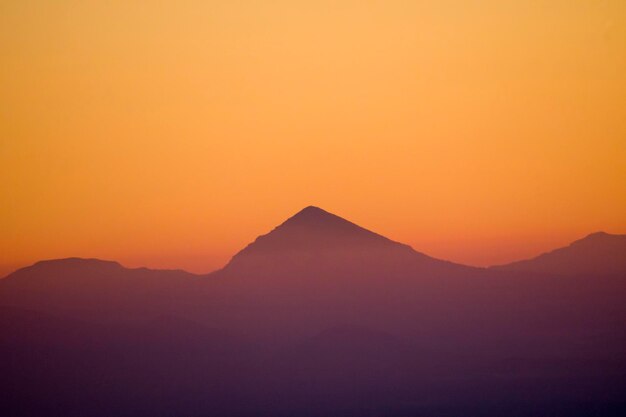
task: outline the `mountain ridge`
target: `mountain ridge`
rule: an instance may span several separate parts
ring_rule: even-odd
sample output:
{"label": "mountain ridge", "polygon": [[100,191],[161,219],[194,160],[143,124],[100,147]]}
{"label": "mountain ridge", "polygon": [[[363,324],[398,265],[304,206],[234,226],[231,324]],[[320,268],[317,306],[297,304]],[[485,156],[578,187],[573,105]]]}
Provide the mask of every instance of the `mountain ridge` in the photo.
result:
{"label": "mountain ridge", "polygon": [[626,272],[626,235],[618,234],[611,234],[601,231],[589,234],[582,238],[574,241],[568,245],[554,249],[531,258],[488,267],[492,270],[527,272],[562,275],[597,274],[618,274]]}
{"label": "mountain ridge", "polygon": [[[626,247],[626,235],[609,233],[602,231],[593,232],[580,239],[573,241],[569,245],[553,249],[530,258],[484,267],[476,267],[433,257],[418,251],[406,244],[393,240],[316,206],[310,204],[291,216],[267,233],[260,235],[238,252],[222,267],[207,273],[192,273],[180,268],[166,269],[141,267],[129,268],[116,261],[94,258],[71,257],[41,260],[13,271],[0,278],[0,282],[25,272],[47,268],[64,268],[92,270],[120,270],[187,274],[192,277],[208,277],[231,271],[243,258],[255,252],[260,256],[270,255],[274,252],[284,251],[292,253],[301,250],[313,252],[355,245],[363,250],[384,247],[404,252],[426,260],[479,270],[484,269],[495,271],[529,271],[542,268],[535,266],[531,267],[531,263],[542,262],[549,257],[558,256],[572,249],[597,251],[602,249],[593,246],[610,244],[621,240],[621,246]],[[621,264],[615,260],[615,272],[626,271],[626,261]],[[585,268],[584,272],[597,272],[598,268]],[[618,252],[614,258],[618,258],[622,252]],[[574,257],[580,260],[580,253]],[[577,272],[568,270],[567,274]],[[544,273],[556,273],[552,270]],[[626,251],[623,256],[626,259]]]}
{"label": "mountain ridge", "polygon": [[[117,262],[73,258],[40,262],[20,270],[0,283],[0,354],[9,359],[0,363],[9,398],[16,398],[16,411],[33,404],[47,416],[60,397],[70,405],[83,398],[73,415],[82,416],[85,409],[98,408],[102,416],[119,415],[114,404],[121,402],[150,411],[138,414],[157,415],[172,406],[170,415],[326,415],[330,413],[310,414],[312,404],[326,401],[332,411],[372,398],[380,411],[384,404],[428,402],[435,396],[445,404],[485,398],[506,401],[509,393],[522,400],[561,402],[563,398],[578,401],[581,393],[607,399],[606,387],[615,387],[610,397],[622,401],[625,372],[626,274],[601,276],[597,274],[572,276],[464,267],[429,257],[322,210],[308,207],[251,244],[229,267],[201,277],[183,272],[125,268]],[[573,246],[577,260],[589,258],[582,252],[602,253],[603,244],[615,240],[605,234],[593,234],[584,241],[572,244],[559,261],[569,266]],[[349,415],[439,415],[443,413],[359,413]],[[237,403],[267,412],[252,414],[232,409]],[[621,256],[619,244],[613,254]]]}

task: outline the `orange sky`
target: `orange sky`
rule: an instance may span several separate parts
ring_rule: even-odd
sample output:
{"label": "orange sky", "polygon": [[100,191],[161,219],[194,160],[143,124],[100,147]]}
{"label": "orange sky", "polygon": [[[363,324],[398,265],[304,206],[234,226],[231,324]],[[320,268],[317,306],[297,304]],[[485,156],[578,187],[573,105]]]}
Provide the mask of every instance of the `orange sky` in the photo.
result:
{"label": "orange sky", "polygon": [[304,206],[314,204],[431,255],[481,266],[530,256],[597,230],[626,234],[626,2],[619,0],[449,1],[254,1],[4,0],[0,8],[0,273],[42,258],[77,256],[117,259],[127,266],[178,267],[202,273],[222,266],[233,253]]}

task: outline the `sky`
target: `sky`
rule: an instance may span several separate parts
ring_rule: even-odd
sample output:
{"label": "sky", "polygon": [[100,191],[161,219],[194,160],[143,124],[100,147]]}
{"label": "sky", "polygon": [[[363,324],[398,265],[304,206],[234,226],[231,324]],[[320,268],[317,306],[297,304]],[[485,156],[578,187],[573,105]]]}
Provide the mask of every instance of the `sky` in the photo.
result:
{"label": "sky", "polygon": [[474,265],[489,265],[530,257],[599,230],[626,234],[626,3],[622,0],[253,1],[7,0],[0,2],[0,274],[41,259],[75,256],[119,260],[123,265],[208,272],[223,266],[233,254],[307,205],[316,205],[432,256]]}

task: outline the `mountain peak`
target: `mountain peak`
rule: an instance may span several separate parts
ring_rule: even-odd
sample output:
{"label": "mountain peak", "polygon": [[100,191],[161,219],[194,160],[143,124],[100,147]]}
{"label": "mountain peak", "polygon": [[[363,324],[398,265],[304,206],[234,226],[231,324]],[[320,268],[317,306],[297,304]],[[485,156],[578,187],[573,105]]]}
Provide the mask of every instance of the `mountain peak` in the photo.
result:
{"label": "mountain peak", "polygon": [[271,233],[281,230],[293,228],[303,228],[321,230],[325,232],[333,231],[337,232],[339,231],[355,233],[361,233],[366,232],[371,235],[382,237],[351,222],[341,217],[315,206],[308,206],[301,210],[274,229]]}
{"label": "mountain peak", "polygon": [[290,222],[290,223],[297,222],[315,222],[332,221],[332,219],[338,219],[345,220],[327,211],[315,206],[310,205],[304,208],[288,219],[285,223]]}
{"label": "mountain peak", "polygon": [[598,232],[591,233],[583,238],[578,240],[581,241],[602,239],[604,239],[608,237],[615,236],[603,231],[596,231]]}
{"label": "mountain peak", "polygon": [[332,214],[316,206],[310,205],[301,210],[292,217],[307,215],[317,215],[328,214],[332,215]]}
{"label": "mountain peak", "polygon": [[230,269],[244,264],[265,265],[279,263],[287,257],[300,256],[310,261],[328,256],[336,256],[340,253],[357,253],[362,256],[367,253],[373,254],[382,251],[399,251],[406,253],[417,254],[409,246],[396,242],[362,227],[334,214],[315,206],[307,206],[268,233],[260,236],[253,242],[233,257],[225,269]]}
{"label": "mountain peak", "polygon": [[600,231],[588,235],[565,246],[540,255],[531,259],[514,262],[507,265],[498,266],[494,268],[532,272],[575,275],[586,274],[618,274],[626,272],[626,235],[612,234]]}
{"label": "mountain peak", "polygon": [[41,267],[55,265],[66,267],[80,267],[103,266],[114,268],[123,267],[119,263],[115,261],[103,260],[95,258],[69,257],[65,258],[42,260],[37,262],[32,266],[37,267]]}
{"label": "mountain peak", "polygon": [[301,248],[312,249],[317,248],[330,248],[338,246],[354,245],[387,244],[401,245],[345,219],[315,206],[307,206],[285,221],[267,234],[258,237],[247,249],[253,246],[258,247],[291,250]]}
{"label": "mountain peak", "polygon": [[409,246],[392,240],[315,206],[308,206],[301,210],[268,233],[260,236],[254,241],[234,256],[222,271],[231,274],[238,274],[242,276],[255,276],[301,278],[305,276],[328,277],[352,276],[364,277],[376,275],[388,277],[401,271],[405,274],[422,273],[426,270],[442,272],[465,267],[435,259],[415,251]]}
{"label": "mountain peak", "polygon": [[571,243],[569,247],[583,247],[594,248],[597,250],[604,250],[607,245],[610,246],[621,243],[623,246],[626,236],[626,235],[612,234],[603,231],[599,231],[590,234],[582,238]]}

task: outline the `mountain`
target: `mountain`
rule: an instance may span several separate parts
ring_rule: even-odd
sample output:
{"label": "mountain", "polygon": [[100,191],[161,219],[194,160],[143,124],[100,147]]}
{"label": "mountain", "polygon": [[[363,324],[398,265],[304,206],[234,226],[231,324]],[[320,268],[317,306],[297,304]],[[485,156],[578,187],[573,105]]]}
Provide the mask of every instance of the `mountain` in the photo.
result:
{"label": "mountain", "polygon": [[[453,301],[465,284],[453,285],[461,281],[469,282],[481,274],[483,270],[436,259],[413,250],[410,246],[396,242],[319,208],[310,206],[300,211],[268,233],[259,237],[232,258],[224,268],[211,274],[205,281],[216,307],[212,316],[227,320],[229,326],[243,333],[252,333],[268,341],[284,343],[298,337],[304,337],[310,332],[346,323],[376,328],[413,321],[418,314],[431,313],[433,321],[442,316],[435,313],[439,305],[456,308],[457,303]],[[447,287],[451,296],[445,302],[441,296]]]}
{"label": "mountain", "polygon": [[[508,332],[520,323],[535,321],[547,326],[556,323],[569,326],[582,316],[588,320],[605,317],[594,312],[599,303],[608,307],[619,305],[626,287],[624,279],[590,279],[590,275],[603,271],[619,272],[624,262],[621,236],[595,234],[564,248],[533,260],[490,269],[473,268],[430,257],[319,208],[310,206],[298,212],[270,232],[258,238],[234,256],[224,268],[202,277],[184,272],[126,268],[116,262],[73,258],[43,261],[17,271],[0,281],[0,304],[102,321],[132,321],[174,315],[261,338],[268,343],[284,343],[345,323],[388,330],[415,338],[427,332],[429,336],[419,339],[424,346],[431,347],[443,339],[452,344],[465,339],[476,351],[483,347],[476,341],[486,341],[501,330]],[[546,272],[580,273],[575,281],[543,277]],[[479,333],[485,337],[474,338]]]}
{"label": "mountain", "polygon": [[623,416],[626,373],[626,287],[623,236],[596,234],[535,259],[494,268],[474,268],[432,258],[316,207],[307,207],[243,249],[222,269],[202,277],[184,272],[126,268],[116,262],[73,258],[39,262],[15,272],[0,281],[0,390],[5,393],[4,416],[143,416],[214,415],[250,417],[260,415],[298,416],[457,415],[509,416],[518,415],[607,415],[611,406]]}
{"label": "mountain", "polygon": [[626,275],[626,235],[609,234],[604,232],[596,232],[572,243],[568,247],[559,248],[531,259],[515,262],[505,265],[491,267],[495,270],[524,272],[559,275],[592,275]]}
{"label": "mountain", "polygon": [[181,297],[186,298],[198,276],[180,270],[151,270],[146,268],[128,269],[116,262],[93,259],[69,258],[63,259],[42,261],[16,271],[0,281],[0,305],[11,305],[20,307],[78,315],[93,316],[107,319],[134,317],[138,319],[165,312]]}
{"label": "mountain", "polygon": [[274,277],[285,276],[314,276],[318,279],[328,275],[348,274],[366,277],[375,274],[393,274],[397,271],[404,273],[439,273],[472,268],[433,258],[413,250],[410,246],[396,242],[312,205],[300,211],[267,234],[260,236],[252,243],[235,255],[220,273],[229,276],[270,276]]}

